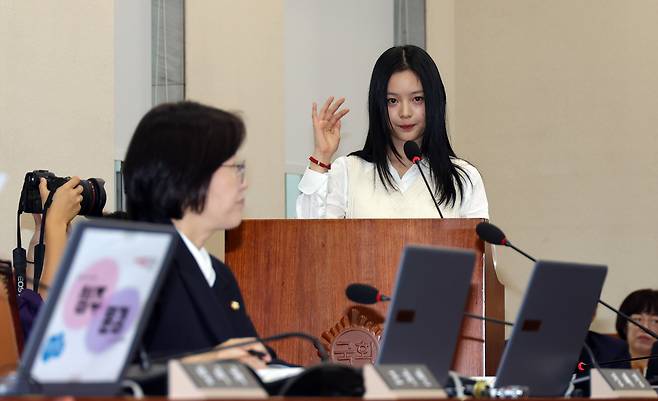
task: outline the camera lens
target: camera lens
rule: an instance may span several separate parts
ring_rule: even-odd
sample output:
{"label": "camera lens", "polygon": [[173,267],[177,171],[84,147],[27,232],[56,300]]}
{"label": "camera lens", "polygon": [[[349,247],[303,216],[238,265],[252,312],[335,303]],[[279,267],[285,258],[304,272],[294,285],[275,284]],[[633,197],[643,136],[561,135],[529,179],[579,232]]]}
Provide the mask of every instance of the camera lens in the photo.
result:
{"label": "camera lens", "polygon": [[87,180],[81,180],[79,185],[83,188],[80,215],[91,216],[102,216],[102,211],[106,202],[106,193],[104,187],[105,181],[99,178],[91,178]]}

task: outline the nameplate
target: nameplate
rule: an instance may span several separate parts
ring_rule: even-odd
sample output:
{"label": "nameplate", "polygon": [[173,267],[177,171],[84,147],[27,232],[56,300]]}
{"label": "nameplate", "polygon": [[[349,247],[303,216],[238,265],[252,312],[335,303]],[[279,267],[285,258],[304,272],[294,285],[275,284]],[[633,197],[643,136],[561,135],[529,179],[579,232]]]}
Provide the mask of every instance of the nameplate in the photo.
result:
{"label": "nameplate", "polygon": [[630,369],[592,369],[590,372],[591,388],[591,398],[658,398],[658,396],[644,376],[638,370]]}
{"label": "nameplate", "polygon": [[364,399],[398,399],[447,398],[446,393],[425,365],[415,364],[392,364],[390,365],[365,365],[363,369],[364,373],[364,381],[366,389]]}
{"label": "nameplate", "polygon": [[168,363],[169,387],[169,398],[174,399],[243,398],[258,399],[267,398],[267,394],[256,379],[251,371],[239,362],[234,361],[220,360],[189,363],[185,363],[178,360],[173,360]]}

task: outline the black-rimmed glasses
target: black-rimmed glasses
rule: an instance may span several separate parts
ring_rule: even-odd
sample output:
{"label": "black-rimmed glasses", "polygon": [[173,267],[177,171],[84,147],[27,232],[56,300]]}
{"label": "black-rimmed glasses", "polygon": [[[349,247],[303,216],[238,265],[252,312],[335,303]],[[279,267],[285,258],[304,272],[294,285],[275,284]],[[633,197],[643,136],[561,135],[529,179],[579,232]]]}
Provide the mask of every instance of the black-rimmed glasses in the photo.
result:
{"label": "black-rimmed glasses", "polygon": [[240,178],[241,182],[245,182],[246,167],[246,163],[244,162],[239,162],[241,163],[227,164],[223,164],[219,167],[224,167],[235,168],[236,172],[236,175]]}

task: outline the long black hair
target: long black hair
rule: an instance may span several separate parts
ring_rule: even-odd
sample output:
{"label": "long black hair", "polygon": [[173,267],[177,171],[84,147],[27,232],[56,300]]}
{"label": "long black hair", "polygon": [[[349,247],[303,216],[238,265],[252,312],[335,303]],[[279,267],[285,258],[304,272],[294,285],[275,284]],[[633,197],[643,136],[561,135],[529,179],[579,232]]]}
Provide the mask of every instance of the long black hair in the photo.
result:
{"label": "long black hair", "polygon": [[451,157],[457,157],[450,144],[446,126],[446,93],[437,66],[427,52],[417,46],[407,45],[390,48],[384,52],[376,62],[372,73],[368,99],[369,127],[364,149],[350,154],[375,164],[379,178],[386,189],[391,188],[397,190],[388,167],[387,155],[389,150],[401,161],[404,156],[397,153],[391,137],[392,129],[388,114],[387,101],[387,89],[390,78],[394,73],[409,70],[415,73],[421,82],[424,91],[426,124],[421,145],[421,151],[430,168],[430,173],[435,185],[434,191],[439,203],[453,207],[457,198],[462,199],[465,179],[470,179],[463,168],[453,163]]}
{"label": "long black hair", "polygon": [[236,153],[245,137],[245,127],[240,117],[228,112],[193,102],[184,102],[163,104],[154,108],[145,115],[139,123],[128,147],[123,169],[127,202],[128,217],[133,220],[166,223],[183,217],[183,213],[188,209],[198,213],[203,211],[209,185],[213,174],[222,164]]}

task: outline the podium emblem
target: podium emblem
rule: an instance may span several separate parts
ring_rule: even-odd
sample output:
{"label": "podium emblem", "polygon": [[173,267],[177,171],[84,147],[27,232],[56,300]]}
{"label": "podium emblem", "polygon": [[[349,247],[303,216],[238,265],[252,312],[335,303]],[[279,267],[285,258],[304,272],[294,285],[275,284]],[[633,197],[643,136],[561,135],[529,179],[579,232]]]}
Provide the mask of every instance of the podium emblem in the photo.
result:
{"label": "podium emblem", "polygon": [[332,362],[345,364],[358,367],[368,364],[374,364],[379,351],[379,343],[381,338],[382,330],[381,325],[370,320],[357,309],[351,309],[347,314],[340,319],[333,327],[321,334],[322,343]]}

